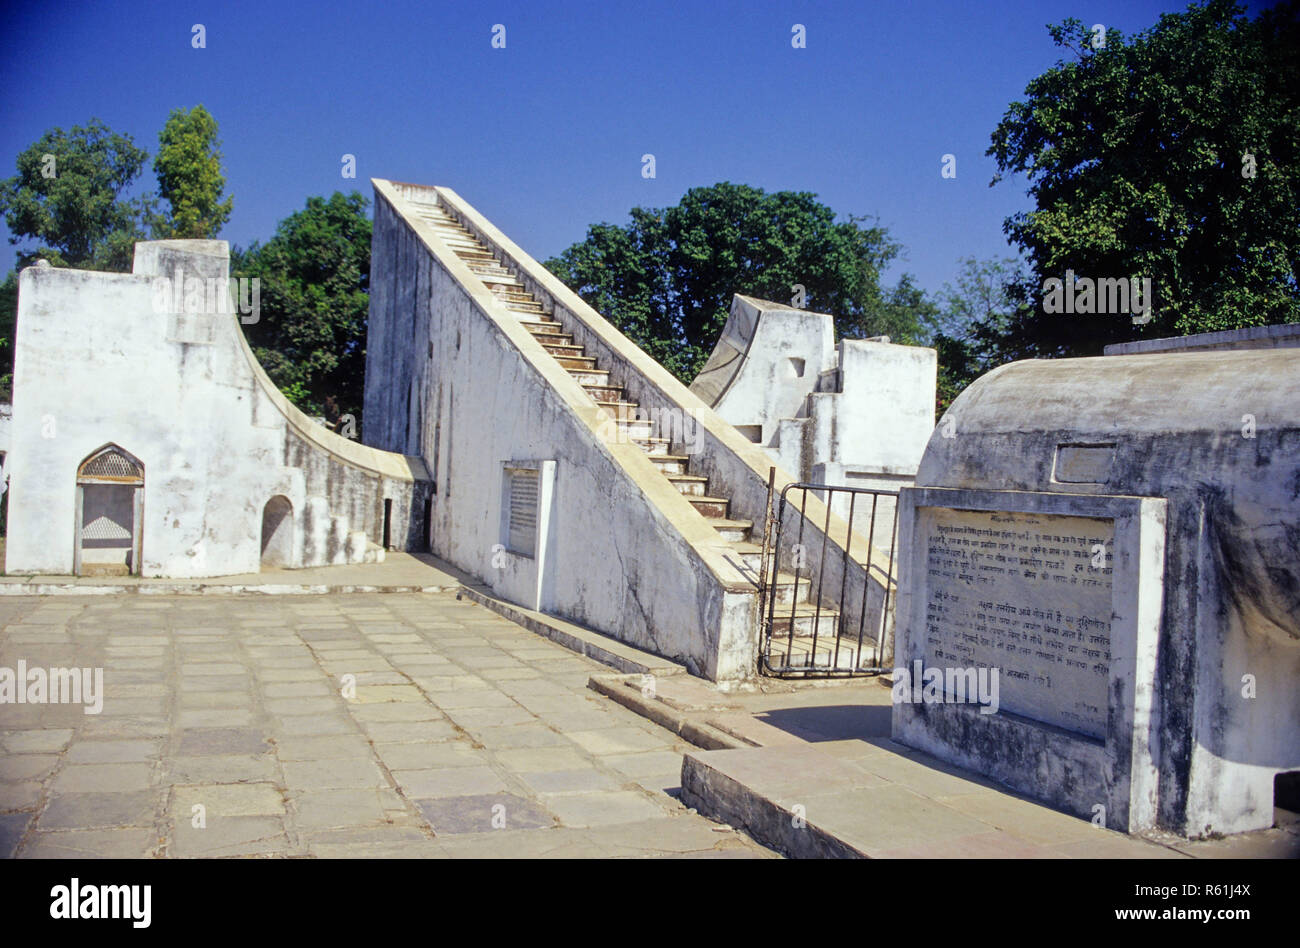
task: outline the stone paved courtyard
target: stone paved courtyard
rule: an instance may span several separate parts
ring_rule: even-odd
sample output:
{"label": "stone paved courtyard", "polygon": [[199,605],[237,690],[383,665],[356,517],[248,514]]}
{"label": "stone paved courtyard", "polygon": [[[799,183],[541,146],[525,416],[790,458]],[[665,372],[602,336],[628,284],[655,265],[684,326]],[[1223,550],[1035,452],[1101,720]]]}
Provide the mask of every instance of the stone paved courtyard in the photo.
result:
{"label": "stone paved courtyard", "polygon": [[[590,675],[609,671],[453,593],[296,596],[61,596],[0,598],[0,667],[103,667],[105,695],[102,714],[88,715],[82,705],[0,704],[0,857],[170,857],[225,856],[374,857],[540,857],[678,856],[773,857],[748,837],[687,810],[676,800],[684,745],[674,735],[587,689]],[[355,676],[355,696],[344,697],[347,676]]]}

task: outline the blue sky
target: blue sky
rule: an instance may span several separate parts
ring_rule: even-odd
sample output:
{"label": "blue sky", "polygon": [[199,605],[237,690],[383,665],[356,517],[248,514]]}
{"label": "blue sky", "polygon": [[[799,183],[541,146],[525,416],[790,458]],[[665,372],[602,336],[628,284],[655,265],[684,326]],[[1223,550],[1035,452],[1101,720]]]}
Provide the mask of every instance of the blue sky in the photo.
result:
{"label": "blue sky", "polygon": [[[220,236],[241,245],[271,236],[277,221],[302,206],[308,196],[355,188],[370,196],[370,176],[451,186],[538,260],[557,254],[599,221],[624,222],[630,207],[674,205],[688,188],[729,180],[773,190],[811,190],[840,214],[875,215],[904,246],[906,256],[889,274],[911,271],[932,292],[954,277],[960,257],[1007,255],[1002,219],[1028,206],[1022,178],[989,187],[994,165],[984,155],[993,127],[1029,81],[1059,58],[1044,26],[1071,16],[1133,34],[1186,5],[1145,0],[1044,2],[794,3],[552,2],[328,2],[295,4],[263,2],[10,4],[6,19],[0,91],[0,177],[14,174],[14,156],[52,126],[70,127],[96,116],[154,154],[159,131],[172,108],[204,104],[218,120],[233,216]],[[357,156],[357,180],[340,177],[344,153]],[[957,156],[957,178],[939,176],[945,152]],[[191,48],[192,25],[206,27],[206,49]],[[654,154],[657,177],[641,177],[641,155]],[[791,48],[791,28],[806,26],[807,48]],[[504,50],[490,46],[495,23],[506,26]],[[12,249],[5,245],[0,268],[12,266]],[[150,169],[136,190],[155,187]]]}

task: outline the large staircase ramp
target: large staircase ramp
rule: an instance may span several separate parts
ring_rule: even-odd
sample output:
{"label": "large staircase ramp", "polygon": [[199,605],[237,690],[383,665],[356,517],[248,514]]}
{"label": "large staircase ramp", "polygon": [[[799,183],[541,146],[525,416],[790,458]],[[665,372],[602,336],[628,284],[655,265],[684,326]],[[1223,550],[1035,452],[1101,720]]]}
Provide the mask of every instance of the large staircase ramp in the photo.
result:
{"label": "large staircase ramp", "polygon": [[[529,293],[574,335],[574,340],[622,385],[624,397],[640,405],[640,414],[656,418],[687,418],[698,447],[690,456],[690,473],[707,479],[710,494],[728,497],[730,518],[749,527],[744,543],[733,542],[723,556],[733,565],[739,564],[751,582],[758,581],[758,550],[762,542],[772,456],[716,414],[711,407],[500,231],[450,188],[434,189],[463,226],[491,248],[500,261],[515,273]],[[852,540],[847,521],[810,492],[803,510],[803,532],[787,528],[781,550],[774,551],[779,569],[777,587],[794,571],[796,542],[808,550],[821,550],[825,538],[825,558],[815,566],[816,585],[824,590],[850,590],[844,600],[824,605],[843,609],[839,620],[852,629],[862,625],[861,609],[867,609],[866,628],[880,628],[884,646],[860,657],[863,665],[892,661],[893,602],[898,570],[878,536],[869,544],[866,529],[855,519]],[[774,497],[795,479],[777,465],[773,485]],[[872,614],[882,602],[889,604],[886,616]],[[777,601],[788,601],[788,591],[779,587]]]}
{"label": "large staircase ramp", "polygon": [[[757,641],[759,560],[768,496],[769,458],[451,190],[376,180],[376,236],[367,368],[367,434],[386,448],[424,454],[440,487],[434,499],[434,550],[484,579],[507,598],[560,615],[675,659],[710,678],[733,679],[754,674]],[[503,500],[481,456],[468,479],[456,452],[495,450],[497,465],[519,464],[520,453],[569,467],[557,482],[555,526],[531,563],[502,555],[495,541]],[[810,497],[803,538],[843,552],[848,525]],[[864,538],[855,536],[849,557],[827,557],[825,586],[867,585]],[[403,236],[389,233],[391,210],[440,271],[426,272]],[[871,581],[883,587],[893,580],[876,560]],[[777,491],[792,479],[779,470],[774,477]],[[465,425],[480,435],[466,446]],[[477,341],[475,327],[487,327],[489,337]],[[439,275],[446,275],[456,292],[450,296]],[[379,381],[386,367],[395,382]]]}

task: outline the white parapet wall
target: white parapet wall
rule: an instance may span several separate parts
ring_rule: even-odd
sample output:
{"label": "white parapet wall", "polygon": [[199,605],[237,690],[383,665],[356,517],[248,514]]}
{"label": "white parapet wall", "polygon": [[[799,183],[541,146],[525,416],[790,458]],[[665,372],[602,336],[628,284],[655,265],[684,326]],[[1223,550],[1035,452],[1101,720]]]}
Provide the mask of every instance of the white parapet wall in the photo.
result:
{"label": "white parapet wall", "polygon": [[735,293],[727,322],[711,355],[689,388],[721,416],[753,441],[775,453],[784,469],[802,476],[805,472],[802,436],[781,438],[780,424],[785,420],[806,418],[807,398],[818,389],[825,374],[836,370],[834,319],[830,315],[803,310]]}
{"label": "white parapet wall", "polygon": [[[691,388],[723,418],[768,451],[776,464],[805,482],[892,492],[911,484],[935,423],[937,355],[932,348],[893,344],[886,339],[842,339],[836,344],[833,317],[736,293],[723,334]],[[892,498],[882,497],[877,512],[877,523],[891,524],[895,510]],[[838,515],[848,516],[849,500],[839,495],[831,505]],[[855,513],[854,528],[866,531]]]}
{"label": "white parapet wall", "polygon": [[427,482],[422,461],[364,446],[332,433],[300,413],[271,383],[244,340],[239,320],[258,317],[228,297],[228,245],[223,241],[157,241],[137,244],[133,273],[107,273],[38,266],[23,269],[19,282],[6,560],[6,572],[65,575],[109,565],[146,576],[188,578],[256,572],[262,565],[296,567],[379,559],[386,515],[392,548],[424,550],[423,508]]}

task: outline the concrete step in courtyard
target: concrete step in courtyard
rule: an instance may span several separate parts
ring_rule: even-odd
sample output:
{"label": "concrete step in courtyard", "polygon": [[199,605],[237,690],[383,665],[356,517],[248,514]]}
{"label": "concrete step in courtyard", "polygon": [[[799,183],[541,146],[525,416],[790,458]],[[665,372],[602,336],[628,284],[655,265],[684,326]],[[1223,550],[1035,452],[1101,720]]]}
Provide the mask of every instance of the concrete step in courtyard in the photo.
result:
{"label": "concrete step in courtyard", "polygon": [[887,678],[872,678],[833,682],[762,681],[754,687],[727,691],[694,677],[668,677],[646,689],[644,676],[606,676],[592,679],[591,687],[671,730],[692,735],[701,749],[685,755],[682,777],[682,799],[701,813],[743,828],[757,840],[793,857],[880,858],[1300,858],[1300,814],[1278,809],[1274,829],[1217,839],[1189,840],[1162,833],[1141,837],[1125,835],[1030,800],[982,777],[890,740],[891,692]]}

